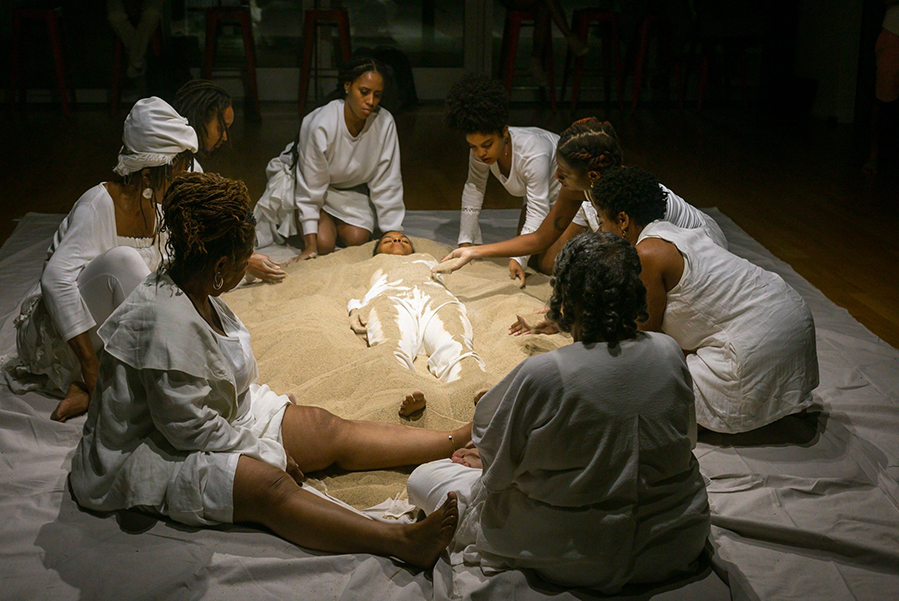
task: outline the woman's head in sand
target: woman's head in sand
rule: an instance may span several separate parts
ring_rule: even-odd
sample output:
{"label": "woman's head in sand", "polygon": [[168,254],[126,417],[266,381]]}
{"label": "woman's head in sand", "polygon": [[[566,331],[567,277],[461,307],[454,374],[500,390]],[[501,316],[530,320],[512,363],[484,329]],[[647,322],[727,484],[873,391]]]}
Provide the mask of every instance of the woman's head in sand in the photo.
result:
{"label": "woman's head in sand", "polygon": [[509,101],[504,86],[498,81],[483,75],[467,75],[453,85],[446,99],[445,123],[449,128],[462,132],[465,136],[472,153],[485,164],[492,164],[505,154],[511,153],[511,143],[508,130],[508,107]]}
{"label": "woman's head in sand", "polygon": [[664,218],[667,210],[667,194],[662,188],[654,175],[638,167],[619,167],[608,171],[592,185],[591,201],[600,220],[600,231],[616,234],[635,244],[640,231],[651,222]]}
{"label": "woman's head in sand", "polygon": [[355,117],[362,121],[366,120],[370,114],[376,110],[381,101],[387,78],[387,69],[385,65],[376,59],[367,57],[356,57],[344,64],[339,71],[336,97],[345,99],[346,106]]}
{"label": "woman's head in sand", "polygon": [[176,178],[168,190],[164,200],[164,220],[162,229],[168,233],[167,249],[169,256],[168,272],[181,285],[188,281],[209,284],[210,294],[217,295],[234,289],[244,276],[255,238],[255,221],[250,205],[248,190],[243,182],[227,179],[212,173],[189,173]]}
{"label": "woman's head in sand", "polygon": [[609,122],[601,122],[594,117],[578,120],[561,134],[557,147],[557,166],[556,177],[563,186],[575,191],[588,191],[594,182],[598,181],[606,170],[620,166],[622,162],[622,150],[615,130]]}
{"label": "woman's head in sand", "polygon": [[415,252],[414,247],[411,241],[403,232],[391,231],[384,234],[374,246],[373,256],[380,254],[405,255],[409,255]]}
{"label": "woman's head in sand", "polygon": [[640,279],[641,264],[635,248],[620,237],[610,234],[589,232],[580,235],[568,242],[557,257],[551,282],[553,291],[549,304],[548,319],[556,322],[561,330],[571,333],[575,341],[584,343],[607,342],[612,347],[622,340],[633,338],[637,332],[637,322],[648,318],[645,286]]}
{"label": "woman's head in sand", "polygon": [[187,119],[196,132],[199,139],[199,152],[203,155],[210,155],[229,139],[229,130],[234,121],[235,116],[230,95],[221,87],[208,80],[192,80],[182,86],[176,94],[173,105],[176,111]]}

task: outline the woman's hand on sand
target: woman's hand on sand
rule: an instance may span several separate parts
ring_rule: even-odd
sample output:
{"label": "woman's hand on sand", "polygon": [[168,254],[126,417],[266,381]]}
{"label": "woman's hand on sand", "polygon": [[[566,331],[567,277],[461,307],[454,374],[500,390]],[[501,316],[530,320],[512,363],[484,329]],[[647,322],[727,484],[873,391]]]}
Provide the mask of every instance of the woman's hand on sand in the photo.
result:
{"label": "woman's hand on sand", "polygon": [[247,274],[254,277],[269,283],[278,283],[288,276],[279,264],[266,255],[254,252],[249,259],[247,270]]}
{"label": "woman's hand on sand", "polygon": [[306,260],[318,258],[317,250],[309,249],[308,248],[303,250],[300,254],[293,258],[287,261],[284,265],[290,265],[301,262]]}
{"label": "woman's hand on sand", "polygon": [[465,247],[456,249],[442,259],[440,263],[432,268],[432,273],[450,273],[457,270],[478,257],[477,251],[477,247]]}
{"label": "woman's hand on sand", "polygon": [[510,259],[509,264],[510,279],[514,280],[518,279],[517,285],[522,289],[526,286],[525,281],[526,276],[524,271],[518,261],[514,259]]}
{"label": "woman's hand on sand", "polygon": [[521,315],[516,315],[517,319],[509,328],[509,334],[516,336],[527,334],[557,334],[559,330],[556,324],[548,320],[541,320],[535,324],[531,324],[526,318]]}

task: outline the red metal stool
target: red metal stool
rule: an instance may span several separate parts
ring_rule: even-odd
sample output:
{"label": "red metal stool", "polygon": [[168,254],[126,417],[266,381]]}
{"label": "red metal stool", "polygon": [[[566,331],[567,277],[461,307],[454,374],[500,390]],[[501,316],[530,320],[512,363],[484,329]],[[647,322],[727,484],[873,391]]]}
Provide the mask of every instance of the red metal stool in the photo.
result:
{"label": "red metal stool", "polygon": [[246,55],[250,93],[253,100],[255,111],[259,114],[259,103],[254,40],[252,32],[251,17],[248,2],[243,1],[241,6],[221,6],[206,8],[206,42],[205,49],[204,78],[208,80],[212,78],[213,65],[217,44],[218,27],[221,22],[237,22],[240,26]]}
{"label": "red metal stool", "polygon": [[633,94],[631,112],[633,113],[636,109],[641,89],[643,71],[649,47],[649,38],[654,29],[664,25],[668,22],[667,18],[661,15],[648,15],[640,25],[638,36],[638,49],[635,66],[633,80]]}
{"label": "red metal stool", "polygon": [[[698,94],[696,111],[701,110],[707,86],[710,57],[711,57],[719,45],[726,46],[734,41],[726,38],[703,37],[691,44],[688,64],[692,59],[697,43],[700,47],[700,61]],[[747,48],[749,42],[745,42],[739,46],[740,64],[740,74],[742,89],[743,108],[747,109],[748,105]],[[678,78],[678,91],[680,107],[683,109],[688,76],[686,69],[682,69],[678,72],[684,71],[684,75]]]}
{"label": "red metal stool", "polygon": [[[315,49],[317,27],[323,25],[336,25],[341,49],[342,61],[348,61],[351,57],[351,51],[348,13],[345,8],[337,8],[333,9],[309,10],[304,11],[304,29],[303,38],[304,44],[299,83],[299,102],[298,111],[302,114],[307,101],[309,80],[313,53]],[[316,77],[319,72],[316,68]]]}
{"label": "red metal stool", "polygon": [[[518,43],[522,26],[532,25],[535,20],[532,12],[509,10],[506,15],[502,41],[499,67],[500,73],[500,79],[504,80],[507,93],[511,93],[512,82],[514,74],[514,66]],[[546,70],[548,88],[552,112],[557,112],[555,92],[552,41],[552,35],[549,35],[543,59]],[[524,23],[528,20],[532,23]]]}
{"label": "red metal stool", "polygon": [[20,56],[22,37],[23,21],[37,21],[45,23],[53,57],[57,82],[60,93],[63,111],[66,116],[70,116],[70,111],[68,99],[68,89],[66,84],[63,54],[63,44],[60,26],[60,19],[62,15],[62,7],[53,8],[13,8],[12,13],[12,35],[9,101],[11,113],[15,111],[15,98],[17,90],[21,95],[20,101],[24,102],[26,90],[23,86],[19,89]]}
{"label": "red metal stool", "polygon": [[[598,9],[580,9],[573,12],[572,30],[583,43],[587,45],[590,27],[595,26],[600,28],[599,34],[602,41],[603,59],[603,79],[605,98],[607,105],[611,100],[611,88],[610,84],[611,74],[611,64],[614,57],[616,87],[618,91],[619,103],[622,97],[622,66],[620,58],[620,47],[618,29],[618,17],[615,13]],[[560,99],[564,99],[568,79],[573,58],[574,66],[572,85],[572,101],[571,110],[575,111],[578,102],[581,82],[583,76],[585,57],[574,57],[570,46],[566,56]]]}
{"label": "red metal stool", "polygon": [[[122,81],[125,71],[126,61],[122,60],[125,49],[124,45],[119,37],[115,36],[112,71],[113,76],[110,97],[110,114],[115,115],[119,105],[121,93]],[[151,49],[153,53],[157,58],[162,57],[162,39],[161,22],[155,31],[151,43]]]}

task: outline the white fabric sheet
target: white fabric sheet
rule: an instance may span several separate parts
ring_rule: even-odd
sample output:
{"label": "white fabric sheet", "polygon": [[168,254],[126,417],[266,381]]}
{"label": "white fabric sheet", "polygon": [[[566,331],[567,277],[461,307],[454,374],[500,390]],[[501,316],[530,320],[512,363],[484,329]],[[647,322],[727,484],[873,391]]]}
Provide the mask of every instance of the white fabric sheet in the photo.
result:
{"label": "white fabric sheet", "polygon": [[[750,445],[734,440],[715,445],[701,440],[694,451],[709,482],[715,572],[646,592],[655,599],[831,599],[891,598],[899,588],[899,355],[898,351],[880,340],[717,211],[709,210],[726,234],[732,252],[782,276],[806,300],[815,318],[821,383],[815,394],[823,410],[818,434],[810,433],[806,421],[788,418],[766,432],[770,439]],[[301,549],[266,532],[235,526],[195,529],[131,515],[96,515],[78,509],[65,483],[84,417],[60,425],[47,419],[57,401],[31,392],[17,397],[4,388],[0,390],[0,545],[3,556],[3,585],[0,597],[57,599],[147,597],[294,598],[307,592],[320,598],[426,599],[589,599],[590,593],[553,588],[529,572],[512,570],[493,576],[441,559],[431,576],[405,569],[391,560],[365,555],[329,555]],[[62,217],[30,214],[0,251],[0,352],[10,352],[14,345],[11,317],[18,313],[16,303],[39,276],[46,247]],[[409,212],[405,231],[454,246],[458,232],[459,211]],[[507,239],[519,221],[517,211],[483,211],[480,222],[485,242]]]}

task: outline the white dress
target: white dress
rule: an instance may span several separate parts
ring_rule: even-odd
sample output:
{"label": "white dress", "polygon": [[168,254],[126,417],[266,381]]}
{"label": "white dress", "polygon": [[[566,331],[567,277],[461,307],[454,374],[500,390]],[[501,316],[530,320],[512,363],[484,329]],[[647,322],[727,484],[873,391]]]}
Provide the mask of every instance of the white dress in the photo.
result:
{"label": "white dress", "polygon": [[200,317],[185,293],[166,275],[157,271],[136,288],[99,330],[104,341],[99,378],[82,437],[72,459],[71,485],[80,506],[101,512],[137,507],[153,510],[186,524],[201,525],[233,521],[233,480],[240,454],[286,469],[286,457],[281,438],[281,422],[289,399],[255,383],[257,369],[246,329],[220,298],[210,297],[227,334],[221,337]]}
{"label": "white dress", "polygon": [[684,259],[684,271],[679,282],[668,292],[661,330],[671,336],[688,352],[687,361],[693,379],[698,423],[711,430],[730,433],[752,430],[808,407],[812,402],[811,391],[818,386],[818,368],[814,322],[806,303],[779,275],[767,271],[717,246],[702,231],[682,229],[663,221],[655,221],[644,228],[637,243],[649,237],[665,240],[675,245]]}
{"label": "white dress", "polygon": [[[705,232],[720,247],[727,249],[728,245],[725,235],[718,224],[708,215],[699,209],[692,206],[665,186],[660,184],[660,188],[667,194],[667,206],[664,220],[684,229],[699,229]],[[585,200],[574,218],[573,223],[582,227],[589,227],[592,231],[597,232],[599,228],[599,220],[596,211],[591,202]]]}
{"label": "white dress", "polygon": [[344,100],[338,98],[304,117],[300,130],[296,168],[291,172],[293,141],[267,166],[268,184],[254,211],[258,224],[268,232],[258,239],[261,244],[270,234],[274,241],[299,233],[293,223],[294,210],[298,209],[303,235],[317,233],[321,211],[354,226],[374,232],[375,224],[382,232],[401,231],[405,212],[399,146],[394,119],[386,109],[380,108],[369,116],[361,132],[355,137],[348,132],[344,112]]}
{"label": "white dress", "polygon": [[459,492],[460,522],[454,539],[464,549],[465,561],[479,563],[486,571],[531,567],[548,580],[565,586],[588,587],[612,594],[628,582],[643,583],[664,580],[689,568],[704,546],[710,527],[708,500],[698,464],[691,450],[692,396],[689,373],[677,343],[661,333],[641,333],[612,350],[606,343],[574,344],[525,360],[482,398],[475,409],[472,435],[483,462],[483,472],[444,460],[418,467],[407,483],[410,501],[429,512],[441,504],[450,490]]}
{"label": "white dress", "polygon": [[[91,311],[91,306],[110,305],[109,299],[100,300],[88,297],[109,296],[111,291],[101,286],[79,286],[79,280],[90,265],[114,248],[123,246],[135,249],[143,264],[137,268],[125,264],[125,270],[137,272],[118,275],[127,289],[114,294],[120,303],[131,289],[161,262],[166,238],[130,238],[117,235],[114,203],[104,184],[99,184],[84,193],[61,223],[51,242],[41,278],[23,298],[20,314],[16,319],[18,357],[7,365],[9,384],[17,390],[38,390],[57,395],[65,394],[70,383],[81,378],[81,368],[76,356],[67,343],[73,337],[89,331],[95,339],[96,329],[113,307],[96,316]],[[104,271],[115,271],[120,265]],[[160,218],[158,206],[156,220]]]}
{"label": "white dress", "polygon": [[[482,238],[479,223],[479,216],[483,203],[488,176],[491,172],[511,195],[522,198],[525,209],[525,221],[520,234],[535,232],[545,219],[559,195],[560,185],[555,177],[556,167],[556,148],[559,138],[556,134],[537,128],[508,127],[511,141],[512,164],[508,178],[503,176],[497,164],[488,165],[479,160],[472,151],[469,156],[469,173],[462,195],[459,243],[482,244]],[[515,258],[522,267],[526,266],[529,256]]]}

